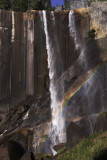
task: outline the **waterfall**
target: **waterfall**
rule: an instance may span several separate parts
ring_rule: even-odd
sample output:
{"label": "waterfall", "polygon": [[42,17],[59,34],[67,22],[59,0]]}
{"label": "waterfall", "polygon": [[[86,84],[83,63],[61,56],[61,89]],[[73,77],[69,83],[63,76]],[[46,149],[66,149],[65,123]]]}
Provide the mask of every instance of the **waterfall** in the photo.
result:
{"label": "waterfall", "polygon": [[55,23],[55,18],[54,11],[51,11],[51,18]]}
{"label": "waterfall", "polygon": [[33,95],[34,91],[34,79],[33,81],[34,73],[34,53],[33,49],[34,45],[34,21],[30,21],[32,20],[29,18],[28,19],[28,27],[27,42],[27,90],[29,95]]}
{"label": "waterfall", "polygon": [[72,9],[69,13],[69,29],[70,37],[74,39],[75,49],[79,51],[79,58],[78,58],[80,65],[84,65],[86,69],[87,65],[86,59],[85,52],[86,47],[85,49],[86,46],[84,38],[83,38],[77,29],[77,27],[75,23],[76,22],[75,19],[75,15],[73,10]]}
{"label": "waterfall", "polygon": [[[82,104],[82,108],[80,104],[79,103],[78,109],[76,104],[75,102],[73,107],[73,102],[71,105],[72,109],[74,107],[74,113],[71,113],[73,114],[69,116],[74,116],[77,114],[81,114],[78,112],[80,107],[88,118],[88,120],[90,124],[89,133],[92,133],[93,131],[93,127],[95,122],[96,114],[98,114],[100,112],[104,111],[103,96],[102,98],[103,92],[103,85],[102,87],[103,81],[103,77],[100,70],[91,77],[86,81],[81,89],[81,93],[80,98],[84,104]],[[72,9],[69,13],[69,29],[70,37],[73,38],[74,42],[75,48],[76,49],[78,53],[78,57],[77,61],[79,65],[80,69],[81,67],[81,72],[90,72],[92,69],[92,65],[91,67],[92,60],[92,59],[91,55],[87,55],[86,44],[86,37],[80,33],[79,32],[77,27],[75,18],[75,14],[73,10]],[[98,101],[97,107],[96,104],[97,102],[94,101],[98,98],[95,97],[99,97],[97,101]],[[91,119],[95,120],[92,123]],[[88,60],[91,60],[91,62],[90,64],[90,61]]]}
{"label": "waterfall", "polygon": [[11,42],[14,42],[15,38],[15,14],[13,10],[12,13],[12,29]]}
{"label": "waterfall", "polygon": [[[58,60],[57,56],[55,59],[55,53],[54,49],[52,45],[51,38],[49,36],[48,27],[47,22],[46,11],[43,11],[43,16],[44,30],[46,38],[46,46],[48,58],[47,62],[48,61],[49,74],[50,82],[50,90],[51,104],[52,120],[51,126],[50,129],[49,135],[48,135],[51,142],[51,148],[54,155],[55,153],[54,149],[53,151],[53,146],[62,142],[65,142],[64,127],[64,119],[62,114],[58,115],[57,116],[58,108],[60,105],[60,100],[58,98],[58,94],[59,86],[61,89],[61,93],[62,95],[63,89],[63,88],[61,84],[61,81],[58,81],[56,73],[56,64],[55,66],[56,62],[54,61]],[[55,20],[53,11],[51,14],[53,21]]]}
{"label": "waterfall", "polygon": [[76,49],[78,49],[80,46],[78,40],[78,36],[77,35],[75,21],[74,12],[72,9],[69,13],[69,27],[70,37],[73,37],[74,39]]}

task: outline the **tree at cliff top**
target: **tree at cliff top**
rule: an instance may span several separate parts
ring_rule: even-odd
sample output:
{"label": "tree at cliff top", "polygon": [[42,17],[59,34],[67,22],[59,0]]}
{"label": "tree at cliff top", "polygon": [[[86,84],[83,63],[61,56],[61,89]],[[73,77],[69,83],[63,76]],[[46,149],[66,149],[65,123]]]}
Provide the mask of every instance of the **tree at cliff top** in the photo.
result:
{"label": "tree at cliff top", "polygon": [[0,0],[0,9],[10,9],[10,1],[8,0]]}
{"label": "tree at cliff top", "polygon": [[15,11],[26,11],[28,8],[28,0],[12,0],[11,4],[12,6],[12,8],[11,9]]}
{"label": "tree at cliff top", "polygon": [[70,0],[64,0],[65,9],[70,9]]}
{"label": "tree at cliff top", "polygon": [[51,10],[51,1],[49,0],[30,0],[29,3],[29,5],[30,9],[37,10],[42,10],[45,9],[43,10],[47,9],[49,10],[50,8]]}
{"label": "tree at cliff top", "polygon": [[41,0],[31,0],[29,3],[29,9],[38,10],[43,10],[44,8],[44,6]]}
{"label": "tree at cliff top", "polygon": [[44,9],[50,10],[52,9],[51,4],[51,0],[0,0],[0,9],[7,9],[5,10],[10,9],[16,11],[21,11],[23,12],[29,10],[44,10],[42,9],[46,10]]}

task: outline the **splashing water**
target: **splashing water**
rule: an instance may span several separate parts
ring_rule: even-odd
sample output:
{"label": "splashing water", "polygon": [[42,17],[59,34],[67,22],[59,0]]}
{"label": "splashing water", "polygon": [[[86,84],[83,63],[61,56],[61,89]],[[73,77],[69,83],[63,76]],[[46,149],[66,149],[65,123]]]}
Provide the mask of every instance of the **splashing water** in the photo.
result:
{"label": "splashing water", "polygon": [[[51,41],[49,36],[47,23],[46,12],[47,11],[43,11],[43,18],[44,28],[46,39],[46,46],[48,58],[49,77],[50,79],[50,88],[51,104],[52,118],[52,122],[49,134],[49,138],[50,138],[52,144],[51,147],[53,154],[55,154],[55,151],[53,150],[53,146],[59,143],[64,142],[65,142],[64,127],[64,119],[62,114],[58,116],[57,115],[58,106],[60,105],[60,100],[58,100],[57,95],[58,95],[57,91],[58,83],[60,84],[62,82],[58,82],[57,78],[56,80],[56,75],[55,60],[54,55],[55,57],[54,49],[52,47]],[[53,13],[51,13],[53,16],[54,17]],[[56,18],[52,19],[55,20],[55,19]]]}
{"label": "splashing water", "polygon": [[[84,103],[84,106],[83,104],[79,106],[84,109],[83,110],[85,113],[85,115],[89,115],[88,117],[90,125],[90,133],[94,132],[93,131],[93,125],[95,122],[96,121],[91,121],[91,117],[90,117],[93,113],[93,115],[97,114],[102,111],[104,110],[103,97],[103,85],[102,87],[103,81],[102,76],[98,76],[102,74],[99,72],[96,73],[96,72],[98,69],[96,68],[93,76],[87,78],[87,81],[82,85],[84,86],[79,88],[82,88],[82,94],[81,98]],[[87,60],[86,46],[86,42],[84,36],[80,33],[78,32],[75,18],[75,14],[74,11],[71,10],[69,13],[69,29],[70,37],[73,38],[75,46],[75,48],[78,52],[79,53],[78,62],[83,70],[91,73],[92,71],[92,67],[90,71],[88,66],[90,62],[88,61]],[[76,111],[77,115],[78,114],[78,110],[76,110],[74,104],[74,108]],[[99,96],[99,99],[95,98]],[[98,100],[99,104],[97,104],[97,102]],[[84,69],[83,67],[82,66],[84,66]],[[96,103],[97,105],[96,107]]]}

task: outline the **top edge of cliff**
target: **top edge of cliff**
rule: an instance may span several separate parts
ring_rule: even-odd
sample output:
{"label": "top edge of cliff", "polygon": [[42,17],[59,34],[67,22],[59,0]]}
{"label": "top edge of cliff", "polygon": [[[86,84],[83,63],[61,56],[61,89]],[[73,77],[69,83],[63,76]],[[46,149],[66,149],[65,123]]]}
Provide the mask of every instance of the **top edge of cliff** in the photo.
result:
{"label": "top edge of cliff", "polygon": [[[73,9],[69,9],[57,10],[52,11],[54,10],[45,10],[45,11],[51,13],[49,12],[60,13],[67,13],[71,10],[74,10],[74,12],[83,13],[93,8],[94,10],[94,7],[98,8],[102,8],[102,7],[107,9],[107,1],[100,1],[96,2],[92,2],[90,5],[91,6],[77,8]],[[42,11],[44,10],[29,10],[22,12],[24,11],[20,11],[8,10],[4,10],[0,9],[0,13],[1,11],[6,12],[13,12],[20,13],[18,12],[23,13],[33,13],[31,14],[36,13],[37,13],[41,11]]]}

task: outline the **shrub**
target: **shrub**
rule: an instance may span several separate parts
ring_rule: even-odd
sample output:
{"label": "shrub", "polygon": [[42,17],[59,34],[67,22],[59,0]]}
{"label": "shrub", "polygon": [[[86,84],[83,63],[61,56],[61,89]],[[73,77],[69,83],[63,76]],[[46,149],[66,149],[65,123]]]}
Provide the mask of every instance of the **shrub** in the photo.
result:
{"label": "shrub", "polygon": [[0,0],[0,9],[8,9],[6,10],[10,9],[10,1],[8,0]]}
{"label": "shrub", "polygon": [[95,31],[96,33],[95,29],[90,29],[92,30],[88,31],[88,35],[86,39],[94,39],[95,37]]}
{"label": "shrub", "polygon": [[42,5],[42,1],[38,0],[32,0],[29,4],[30,9],[37,10],[43,10],[44,8],[43,3]]}
{"label": "shrub", "polygon": [[65,9],[70,9],[70,2],[66,2],[65,5]]}
{"label": "shrub", "polygon": [[45,1],[41,0],[0,0],[0,9],[4,9],[8,10],[10,9],[16,11],[20,11],[24,12],[28,10],[28,9],[37,10],[53,10],[56,8],[52,7],[51,6],[51,0],[43,0]]}
{"label": "shrub", "polygon": [[12,10],[17,11],[22,11],[23,12],[27,10],[28,6],[28,0],[12,0]]}

